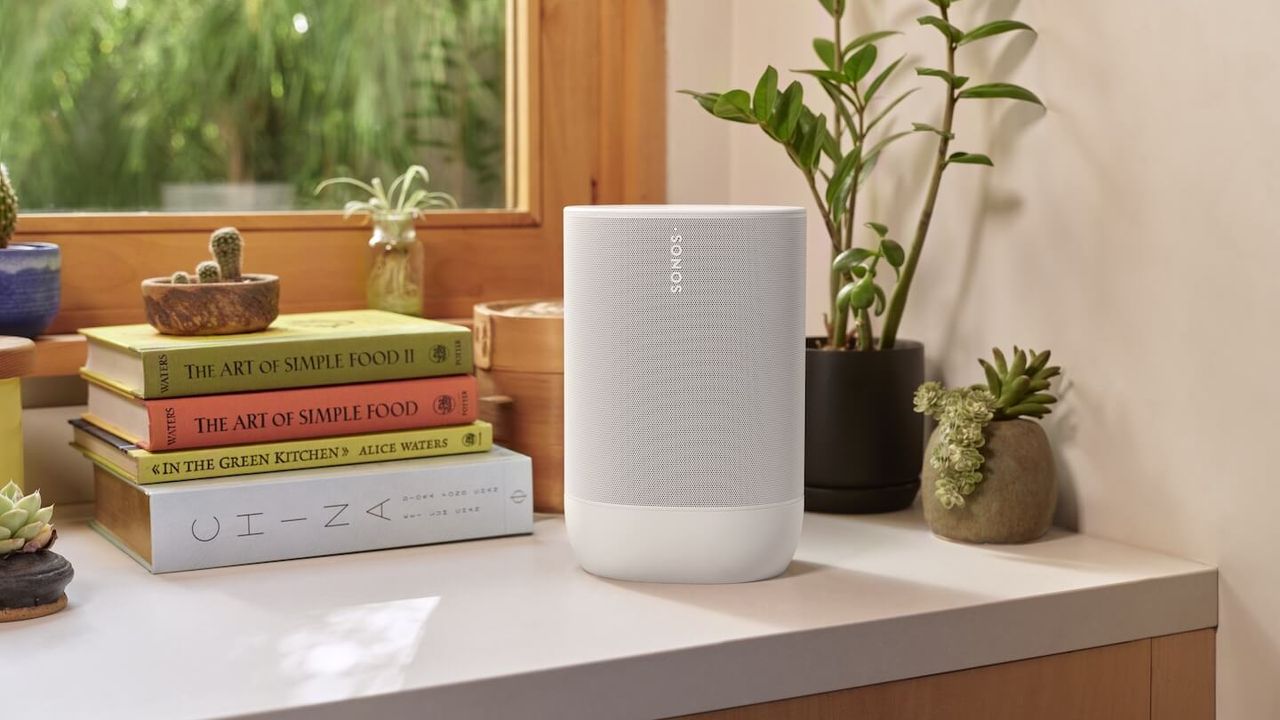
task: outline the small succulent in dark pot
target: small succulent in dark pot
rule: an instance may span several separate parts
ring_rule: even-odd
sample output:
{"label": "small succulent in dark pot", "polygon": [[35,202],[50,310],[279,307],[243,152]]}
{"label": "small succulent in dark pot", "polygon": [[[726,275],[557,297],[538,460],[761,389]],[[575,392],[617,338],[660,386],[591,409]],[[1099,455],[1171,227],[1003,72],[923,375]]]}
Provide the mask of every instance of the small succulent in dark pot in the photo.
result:
{"label": "small succulent in dark pot", "polygon": [[41,507],[41,497],[38,491],[25,495],[15,483],[9,482],[0,492],[0,622],[28,619],[54,613],[66,606],[65,589],[73,577],[73,569],[66,559],[50,550],[58,536],[52,522],[53,505]]}
{"label": "small succulent in dark pot", "polygon": [[1051,445],[1038,420],[1048,414],[1057,398],[1049,392],[1052,379],[1060,374],[1060,367],[1047,365],[1051,353],[1014,349],[1009,359],[998,349],[993,350],[994,362],[981,361],[988,383],[950,390],[935,382],[922,383],[915,396],[916,410],[939,421],[930,439],[922,478],[925,517],[933,533],[952,539],[984,543],[1018,543],[1037,539],[1050,528],[1057,500],[1057,483]]}
{"label": "small succulent in dark pot", "polygon": [[60,296],[60,272],[61,258],[58,246],[39,242],[11,243],[15,231],[19,207],[18,198],[5,166],[0,163],[0,335],[16,336],[32,338],[42,333],[58,312]]}
{"label": "small succulent in dark pot", "polygon": [[231,226],[212,232],[209,249],[213,259],[199,262],[193,275],[180,270],[167,277],[148,278],[141,283],[148,322],[160,332],[173,335],[218,335],[264,331],[278,316],[279,279],[276,275],[242,274],[241,269],[244,242],[240,232]]}

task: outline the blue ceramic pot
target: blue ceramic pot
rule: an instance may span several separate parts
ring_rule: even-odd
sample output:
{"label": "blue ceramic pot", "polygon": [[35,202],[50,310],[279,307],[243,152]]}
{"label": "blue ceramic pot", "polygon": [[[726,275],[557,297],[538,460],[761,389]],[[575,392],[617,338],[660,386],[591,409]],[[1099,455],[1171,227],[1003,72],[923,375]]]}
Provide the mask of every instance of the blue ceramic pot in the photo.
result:
{"label": "blue ceramic pot", "polygon": [[16,336],[32,338],[43,332],[58,312],[60,295],[60,253],[58,247],[52,243],[14,243],[0,250],[0,335]]}

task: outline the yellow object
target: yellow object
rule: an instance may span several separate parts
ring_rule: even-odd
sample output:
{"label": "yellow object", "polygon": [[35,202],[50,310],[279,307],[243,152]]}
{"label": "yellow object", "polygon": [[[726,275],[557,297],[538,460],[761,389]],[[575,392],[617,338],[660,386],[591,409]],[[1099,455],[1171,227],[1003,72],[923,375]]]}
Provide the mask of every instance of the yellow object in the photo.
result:
{"label": "yellow object", "polygon": [[20,380],[16,378],[0,379],[0,486],[10,480],[14,481],[19,487],[23,487],[23,439],[21,423],[21,401]]}

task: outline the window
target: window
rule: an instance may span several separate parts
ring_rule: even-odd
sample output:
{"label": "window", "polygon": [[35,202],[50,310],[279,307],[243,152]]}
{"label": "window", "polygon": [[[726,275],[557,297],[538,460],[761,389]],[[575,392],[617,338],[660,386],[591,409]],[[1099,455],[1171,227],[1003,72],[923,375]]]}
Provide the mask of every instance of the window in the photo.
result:
{"label": "window", "polygon": [[515,199],[508,161],[510,17],[506,0],[43,0],[5,3],[0,32],[0,155],[21,185],[24,208],[29,211],[273,211],[338,207],[346,197],[312,195],[317,182],[331,176],[392,177],[414,162],[431,168],[433,189],[449,191],[466,208],[509,208]]}
{"label": "window", "polygon": [[[211,229],[235,224],[247,237],[246,266],[281,276],[281,312],[300,312],[358,307],[364,304],[363,252],[370,230],[337,212],[342,196],[312,198],[313,180],[337,172],[386,177],[418,155],[382,159],[376,152],[323,155],[318,168],[245,155],[238,172],[218,153],[173,167],[173,133],[156,145],[134,127],[123,158],[149,151],[174,172],[151,181],[127,175],[90,143],[67,181],[119,195],[89,197],[44,184],[60,162],[36,147],[17,159],[17,144],[50,136],[53,118],[28,111],[33,101],[16,101],[7,92],[53,95],[53,82],[22,76],[7,59],[21,48],[29,67],[59,42],[63,24],[86,22],[81,13],[104,22],[123,10],[198,17],[217,9],[237,17],[278,17],[270,44],[309,42],[319,36],[332,13],[367,12],[345,25],[380,17],[385,33],[417,33],[399,50],[410,57],[387,71],[402,77],[435,41],[447,86],[502,88],[502,95],[462,102],[446,91],[438,108],[446,120],[429,126],[403,106],[374,103],[331,108],[329,116],[298,114],[276,135],[249,134],[245,137],[278,137],[283,145],[314,144],[325,122],[349,122],[354,107],[377,113],[423,142],[435,188],[458,194],[462,210],[431,212],[417,222],[426,250],[425,312],[434,318],[469,318],[474,302],[507,298],[556,297],[561,291],[561,207],[572,204],[663,201],[665,190],[664,0],[126,0],[0,0],[0,159],[8,163],[23,203],[17,239],[57,243],[62,249],[62,307],[49,332],[70,333],[81,327],[144,321],[138,286],[143,278],[169,274],[198,260]],[[164,211],[164,182],[230,183],[252,177],[256,191],[269,181],[292,185],[292,209],[254,192],[214,209]],[[217,86],[218,64],[244,55],[219,51],[202,56],[183,76],[166,67],[161,75],[180,85],[175,95],[216,117],[217,107],[198,96]],[[63,360],[37,361],[42,374],[74,372],[83,343],[67,337],[63,343],[37,344]],[[138,78],[131,67],[116,67],[112,81],[90,86],[108,95]],[[328,88],[351,65],[338,56],[314,72]],[[499,141],[501,163],[483,166],[500,178],[496,191],[491,177],[468,166],[467,157],[489,157]],[[225,136],[216,124],[180,142],[217,148]],[[101,36],[96,45],[78,45],[84,67],[103,73],[111,66],[89,61],[103,53]],[[193,37],[197,28],[171,28],[157,21],[135,31]],[[381,34],[369,32],[359,51],[393,53]],[[212,44],[264,42],[259,34],[212,37]],[[89,98],[100,123],[120,124],[121,109],[103,113]],[[493,129],[467,134],[479,113]],[[428,17],[436,10],[455,19],[437,28]],[[277,84],[287,99],[294,86],[283,71]],[[239,87],[223,85],[222,97],[238,97]],[[477,155],[467,156],[468,142],[476,143]],[[469,14],[502,10],[502,17]],[[176,43],[160,37],[160,48]]]}

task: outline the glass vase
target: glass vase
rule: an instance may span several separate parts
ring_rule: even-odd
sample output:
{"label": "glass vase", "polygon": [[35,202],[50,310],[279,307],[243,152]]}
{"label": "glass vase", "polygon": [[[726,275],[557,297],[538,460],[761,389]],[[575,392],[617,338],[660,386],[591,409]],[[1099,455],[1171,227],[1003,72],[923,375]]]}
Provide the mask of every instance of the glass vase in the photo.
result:
{"label": "glass vase", "polygon": [[368,307],[407,315],[422,316],[423,302],[424,249],[417,239],[412,216],[389,215],[375,218],[373,235],[369,241],[369,256],[366,295]]}

